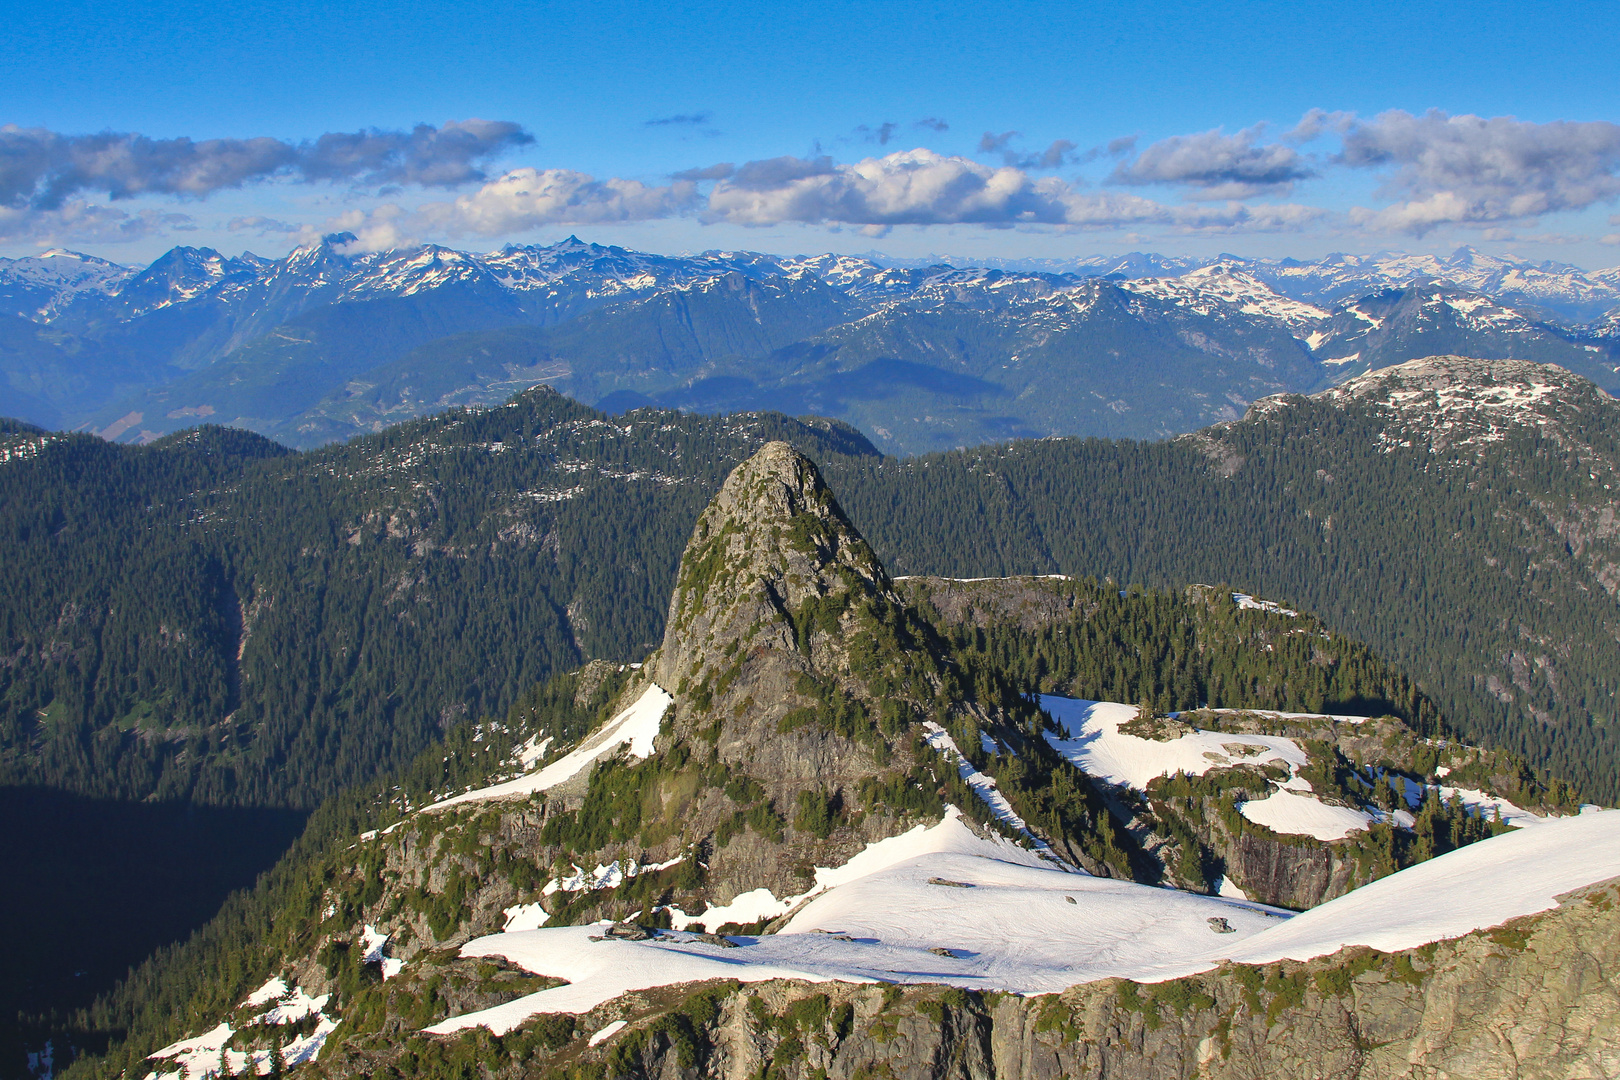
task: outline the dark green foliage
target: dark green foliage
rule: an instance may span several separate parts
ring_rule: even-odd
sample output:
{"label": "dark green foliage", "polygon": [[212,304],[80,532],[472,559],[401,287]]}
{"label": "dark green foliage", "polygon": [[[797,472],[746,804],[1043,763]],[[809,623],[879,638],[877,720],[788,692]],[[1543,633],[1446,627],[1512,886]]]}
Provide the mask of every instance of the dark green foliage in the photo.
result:
{"label": "dark green foliage", "polygon": [[249,433],[209,427],[142,447],[114,446],[86,436],[57,437],[35,456],[0,467],[0,647],[15,660],[0,668],[0,781],[44,783],[98,796],[186,798],[209,803],[311,807],[340,788],[401,766],[461,718],[505,712],[519,691],[590,656],[638,660],[659,638],[679,555],[698,512],[732,467],[769,438],[786,437],[814,455],[861,445],[849,430],[768,416],[737,422],[656,413],[622,427],[601,423],[599,414],[543,389],[521,396],[514,407],[415,421],[351,444],[297,457]]}
{"label": "dark green foliage", "polygon": [[[1384,444],[1380,418],[1369,408],[1303,401],[1219,431],[1231,469],[1222,470],[1195,441],[1140,443],[1072,439],[1013,443],[872,466],[830,460],[822,470],[845,508],[893,573],[966,577],[1058,573],[1178,588],[1192,582],[1225,582],[1318,615],[1336,630],[1364,641],[1441,709],[1467,741],[1511,751],[1605,803],[1620,799],[1620,729],[1614,722],[1620,679],[1620,623],[1611,601],[1547,519],[1546,507],[1600,508],[1612,499],[1572,450],[1522,430],[1509,430],[1476,459]],[[1620,447],[1620,412],[1594,408],[1579,435],[1609,461]],[[1514,656],[1545,660],[1514,668]]]}

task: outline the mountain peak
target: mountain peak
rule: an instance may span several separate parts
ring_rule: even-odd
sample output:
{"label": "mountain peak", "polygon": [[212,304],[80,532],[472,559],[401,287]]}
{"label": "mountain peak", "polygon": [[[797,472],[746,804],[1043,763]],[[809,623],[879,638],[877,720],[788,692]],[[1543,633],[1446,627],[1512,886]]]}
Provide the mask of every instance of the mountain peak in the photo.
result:
{"label": "mountain peak", "polygon": [[833,498],[814,463],[784,442],[771,442],[735,469],[699,519],[681,565],[654,677],[665,687],[696,686],[739,651],[757,661],[775,654],[782,665],[802,671],[840,665],[830,655],[840,652],[840,625],[861,609],[900,605],[885,570]]}
{"label": "mountain peak", "polygon": [[[1613,398],[1588,380],[1558,365],[1508,359],[1485,359],[1453,355],[1433,355],[1374,370],[1314,396],[1314,400],[1341,407],[1371,407],[1386,430],[1379,440],[1386,450],[1398,446],[1426,445],[1431,451],[1478,449],[1501,441],[1511,429],[1535,429],[1539,436],[1569,447],[1584,443],[1583,428],[1591,423],[1592,411],[1615,407]],[[1277,395],[1254,402],[1244,419],[1256,419],[1307,400],[1294,395]]]}

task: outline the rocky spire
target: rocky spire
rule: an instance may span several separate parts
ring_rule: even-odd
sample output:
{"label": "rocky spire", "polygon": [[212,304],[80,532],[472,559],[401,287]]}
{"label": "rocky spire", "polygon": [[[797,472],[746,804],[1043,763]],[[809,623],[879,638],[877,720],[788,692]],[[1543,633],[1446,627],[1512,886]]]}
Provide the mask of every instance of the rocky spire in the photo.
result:
{"label": "rocky spire", "polygon": [[782,666],[834,676],[846,664],[846,624],[863,612],[870,615],[900,608],[901,603],[872,549],[847,520],[813,463],[784,442],[771,442],[734,470],[698,521],[681,565],[653,678],[682,697],[719,669],[775,653]]}

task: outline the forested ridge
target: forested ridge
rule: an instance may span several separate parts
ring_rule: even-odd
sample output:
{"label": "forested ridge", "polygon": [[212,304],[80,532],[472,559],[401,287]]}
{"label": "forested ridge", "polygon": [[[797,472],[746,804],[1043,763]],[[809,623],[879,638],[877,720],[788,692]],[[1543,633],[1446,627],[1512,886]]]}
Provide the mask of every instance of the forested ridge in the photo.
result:
{"label": "forested ridge", "polygon": [[[1081,639],[993,630],[952,640],[1027,687],[1142,701],[1156,708],[1212,704],[1395,712],[1423,731],[1502,747],[1610,802],[1616,755],[1599,706],[1609,686],[1612,602],[1595,582],[1590,545],[1558,541],[1546,507],[1602,505],[1599,459],[1612,460],[1611,416],[1592,415],[1581,447],[1514,432],[1473,460],[1391,445],[1370,410],[1306,401],[1178,443],[1043,440],[901,461],[879,457],[853,428],[768,414],[715,418],[644,409],[614,419],[540,389],[498,410],[456,410],[323,451],[292,455],[256,436],[210,427],[137,448],[8,424],[0,467],[0,611],[5,631],[0,744],[5,780],[113,799],[309,809],[343,793],[348,830],[364,790],[412,762],[434,774],[445,734],[464,742],[476,717],[505,715],[527,690],[591,657],[639,660],[661,635],[676,565],[697,514],[734,464],[770,438],[785,438],[818,461],[849,514],[893,572],[958,576],[1066,572],[1105,616]],[[1320,613],[1332,646],[1271,650],[1206,601],[1237,588]],[[1529,640],[1553,659],[1521,681],[1499,655]],[[80,1034],[94,1041],[130,1021],[104,1012]],[[309,841],[338,835],[323,812]]]}
{"label": "forested ridge", "polygon": [[870,449],[852,429],[764,414],[725,421],[660,413],[617,427],[550,391],[535,391],[514,407],[414,421],[342,447],[294,457],[255,435],[208,427],[142,448],[118,447],[84,435],[59,438],[0,469],[0,541],[9,553],[0,571],[6,663],[0,667],[0,778],[106,797],[311,808],[341,788],[401,765],[460,718],[503,711],[523,688],[592,656],[634,660],[658,639],[676,561],[696,515],[734,463],[771,437],[787,437],[820,456]]}
{"label": "forested ridge", "polygon": [[1532,430],[1510,429],[1476,456],[1381,440],[1386,421],[1369,407],[1296,398],[1286,407],[1194,437],[1159,444],[1070,439],[1024,442],[865,467],[833,462],[827,472],[851,514],[896,572],[970,577],[1059,572],[1161,586],[1224,582],[1313,612],[1336,629],[1365,641],[1431,695],[1466,738],[1513,751],[1577,783],[1587,796],[1610,804],[1620,795],[1620,742],[1615,729],[1616,691],[1620,684],[1620,611],[1606,588],[1602,544],[1590,535],[1583,550],[1569,525],[1609,508],[1620,411],[1612,407],[1583,416],[1581,446],[1563,445]]}
{"label": "forested ridge", "polygon": [[288,456],[258,437],[208,428],[141,449],[15,430],[5,438],[45,445],[0,467],[1,623],[0,777],[100,796],[309,807],[346,785],[400,765],[459,718],[503,711],[524,687],[592,657],[635,661],[658,639],[679,554],[698,512],[732,465],[769,437],[785,437],[818,461],[853,519],[892,571],[961,577],[1056,572],[1168,587],[1223,582],[1310,610],[1385,656],[1438,704],[1466,738],[1514,751],[1606,802],[1620,794],[1613,712],[1620,657],[1614,601],[1602,586],[1601,544],[1561,534],[1547,507],[1609,505],[1595,461],[1615,462],[1615,409],[1585,415],[1578,448],[1517,429],[1472,458],[1388,444],[1381,419],[1365,407],[1294,398],[1289,407],[1172,443],[1048,439],[898,461],[878,457],[853,428],[759,413],[725,419],[641,409],[616,420],[540,389],[501,409],[450,412],[320,452]]}

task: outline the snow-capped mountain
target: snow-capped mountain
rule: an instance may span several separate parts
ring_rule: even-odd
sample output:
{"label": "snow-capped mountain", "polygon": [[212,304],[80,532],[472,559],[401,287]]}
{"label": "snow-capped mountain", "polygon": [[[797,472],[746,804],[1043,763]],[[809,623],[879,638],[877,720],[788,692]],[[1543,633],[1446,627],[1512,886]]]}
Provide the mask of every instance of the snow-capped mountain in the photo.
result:
{"label": "snow-capped mountain", "polygon": [[60,249],[52,249],[38,255],[14,259],[0,258],[0,311],[39,321],[48,321],[58,313],[62,304],[83,293],[109,296],[114,294],[138,272],[134,269],[94,257]]}
{"label": "snow-capped mountain", "polygon": [[[1309,392],[1386,365],[1436,353],[1554,362],[1620,391],[1620,274],[1462,252],[1452,256],[1331,256],[1313,263],[1244,259],[1184,260],[1136,254],[1063,263],[969,266],[827,254],[783,257],[736,250],[662,256],[578,240],[473,254],[439,246],[360,253],[351,234],[335,234],[274,260],[181,246],[138,271],[63,252],[0,264],[0,295],[19,319],[0,328],[12,412],[36,424],[85,426],[118,438],[151,438],[208,417],[300,443],[336,438],[455,403],[487,403],[542,380],[616,410],[650,402],[702,410],[766,408],[827,413],[863,425],[892,452],[917,452],[1013,436],[1060,434],[1160,437],[1239,415],[1250,400],[1281,391]],[[558,328],[589,316],[591,321],[543,342],[523,328]],[[495,334],[473,346],[462,334]]]}
{"label": "snow-capped mountain", "polygon": [[1276,321],[1289,328],[1314,348],[1310,338],[1333,317],[1330,311],[1280,294],[1236,263],[1223,262],[1197,269],[1176,277],[1141,278],[1123,282],[1122,287],[1134,293],[1164,299],[1201,315],[1212,315],[1226,308],[1234,308],[1243,314]]}
{"label": "snow-capped mountain", "polygon": [[1243,265],[1286,295],[1321,303],[1335,303],[1380,289],[1428,284],[1466,289],[1503,301],[1539,307],[1570,322],[1580,322],[1620,305],[1620,284],[1612,270],[1589,273],[1569,264],[1527,261],[1509,256],[1491,256],[1466,247],[1443,259],[1435,256],[1388,253],[1366,256],[1335,254],[1315,262],[1252,260]]}

